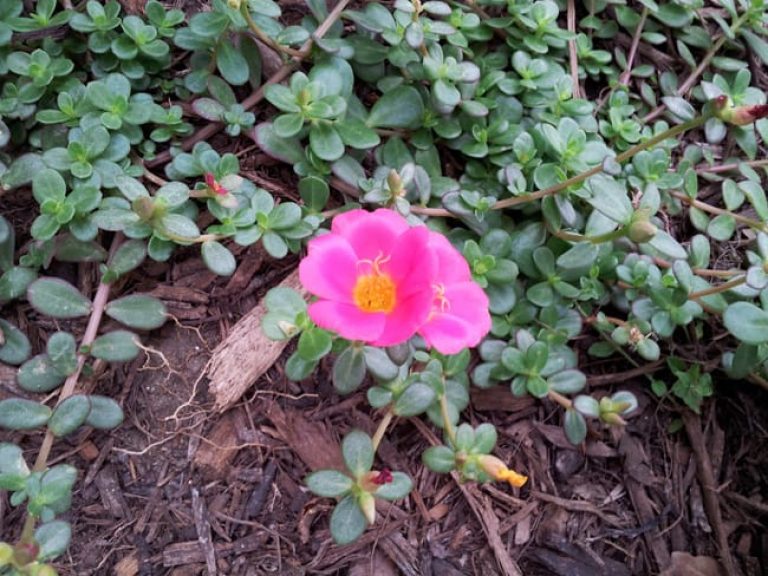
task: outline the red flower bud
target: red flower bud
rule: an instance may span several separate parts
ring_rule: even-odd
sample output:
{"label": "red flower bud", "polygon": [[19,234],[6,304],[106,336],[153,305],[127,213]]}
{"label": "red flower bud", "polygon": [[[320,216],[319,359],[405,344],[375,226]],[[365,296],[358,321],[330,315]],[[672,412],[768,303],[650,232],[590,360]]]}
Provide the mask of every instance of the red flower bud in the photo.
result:
{"label": "red flower bud", "polygon": [[768,117],[768,104],[748,105],[735,107],[727,96],[721,95],[714,99],[713,103],[715,110],[715,116],[723,121],[734,125],[741,126],[750,124],[762,118]]}

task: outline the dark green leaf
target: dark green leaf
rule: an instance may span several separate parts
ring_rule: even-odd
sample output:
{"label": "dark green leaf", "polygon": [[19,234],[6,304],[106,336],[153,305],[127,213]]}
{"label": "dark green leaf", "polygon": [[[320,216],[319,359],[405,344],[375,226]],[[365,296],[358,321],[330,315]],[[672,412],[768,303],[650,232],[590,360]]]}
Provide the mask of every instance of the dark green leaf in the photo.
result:
{"label": "dark green leaf", "polygon": [[31,351],[31,346],[25,334],[20,330],[5,320],[0,319],[0,332],[3,342],[0,346],[0,362],[13,365],[18,365],[24,362],[28,358]]}
{"label": "dark green leaf", "polygon": [[140,350],[137,344],[139,340],[138,336],[131,332],[123,330],[116,330],[107,333],[95,339],[89,350],[90,355],[96,358],[112,362],[121,362],[133,360],[139,354]]}
{"label": "dark green leaf", "polygon": [[147,295],[131,295],[113,301],[106,305],[105,311],[108,316],[132,328],[144,330],[150,330],[158,328],[164,324],[167,318],[167,309],[161,300]]}
{"label": "dark green leaf", "polygon": [[371,470],[373,464],[374,452],[371,439],[366,433],[360,430],[353,430],[345,436],[342,445],[342,452],[345,464],[347,468],[355,477],[359,477],[363,474]]}
{"label": "dark green leaf", "polygon": [[116,401],[108,397],[96,395],[89,395],[88,398],[91,407],[86,420],[86,424],[95,428],[105,430],[115,428],[121,424],[124,418],[123,411]]}
{"label": "dark green leaf", "polygon": [[332,513],[330,523],[330,531],[334,541],[338,545],[348,544],[356,540],[365,530],[367,522],[355,498],[350,495],[348,495],[341,500]]}
{"label": "dark green leaf", "polygon": [[42,426],[46,424],[51,415],[51,409],[44,405],[30,400],[18,398],[11,398],[0,401],[0,427],[15,430],[29,430]]}
{"label": "dark green leaf", "polygon": [[17,382],[21,388],[30,392],[39,393],[44,393],[55,389],[63,383],[66,377],[65,375],[55,368],[47,354],[41,354],[34,357],[22,365],[17,374]]}
{"label": "dark green leaf", "polygon": [[72,433],[85,423],[87,417],[91,409],[91,405],[86,395],[74,395],[67,398],[58,405],[54,410],[48,422],[48,429],[57,437],[62,437]]}
{"label": "dark green leaf", "polygon": [[75,287],[61,279],[44,277],[35,281],[28,287],[27,298],[31,305],[40,313],[60,319],[77,318],[85,316],[90,313],[92,305],[91,301],[81,294]]}
{"label": "dark green leaf", "polygon": [[69,545],[71,538],[71,527],[69,523],[61,520],[55,520],[41,525],[35,530],[34,539],[39,548],[37,560],[42,562],[54,559],[64,553]]}
{"label": "dark green leaf", "polygon": [[305,482],[308,489],[318,496],[336,498],[345,494],[353,487],[353,482],[350,477],[336,470],[319,470],[306,477]]}
{"label": "dark green leaf", "polygon": [[204,262],[211,271],[221,276],[229,276],[233,274],[236,268],[236,260],[230,251],[219,242],[210,240],[203,243],[201,247],[201,254]]}
{"label": "dark green leaf", "polygon": [[332,378],[334,387],[340,394],[348,394],[356,390],[363,382],[366,372],[365,360],[363,352],[358,348],[350,346],[339,355],[336,359],[333,366]]}

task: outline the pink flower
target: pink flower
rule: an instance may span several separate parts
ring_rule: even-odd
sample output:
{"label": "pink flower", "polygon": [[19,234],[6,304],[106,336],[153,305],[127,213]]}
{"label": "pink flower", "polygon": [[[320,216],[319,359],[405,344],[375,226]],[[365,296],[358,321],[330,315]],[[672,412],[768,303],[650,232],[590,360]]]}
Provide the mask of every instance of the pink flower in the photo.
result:
{"label": "pink flower", "polygon": [[429,249],[429,231],[424,227],[411,228],[403,218],[391,210],[381,209],[371,213],[361,210],[350,211],[334,217],[330,233],[313,239],[309,244],[307,257],[303,259],[299,267],[300,279],[305,288],[320,299],[309,306],[308,313],[317,326],[333,331],[347,339],[364,341],[377,346],[389,346],[407,341],[427,319],[430,313],[432,300],[432,279],[436,270],[437,258]]}
{"label": "pink flower", "polygon": [[418,331],[428,344],[444,354],[455,354],[467,347],[473,347],[479,344],[491,328],[491,319],[488,310],[489,303],[486,294],[480,286],[472,280],[470,269],[465,259],[442,234],[431,232],[429,246],[438,259],[437,272],[433,281],[434,298],[431,311],[426,323]]}
{"label": "pink flower", "polygon": [[390,210],[380,209],[372,213],[361,210],[347,212],[334,218],[330,233],[311,240],[308,247],[308,256],[302,260],[299,270],[301,283],[319,299],[309,306],[308,313],[317,325],[350,340],[359,340],[378,346],[387,346],[402,343],[418,332],[430,346],[445,354],[452,354],[478,344],[490,328],[487,297],[481,288],[473,281],[466,261],[445,237],[422,226],[411,228],[403,217]]}

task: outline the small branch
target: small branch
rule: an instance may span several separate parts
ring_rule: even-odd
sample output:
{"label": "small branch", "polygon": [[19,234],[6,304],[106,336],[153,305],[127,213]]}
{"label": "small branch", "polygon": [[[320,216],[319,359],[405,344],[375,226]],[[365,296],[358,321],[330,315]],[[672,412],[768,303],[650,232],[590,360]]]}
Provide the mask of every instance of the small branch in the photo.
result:
{"label": "small branch", "polygon": [[447,435],[451,442],[455,445],[456,439],[456,433],[450,420],[448,410],[447,396],[444,392],[440,398],[440,402],[441,414],[445,431]]}
{"label": "small branch", "polygon": [[768,167],[768,159],[762,159],[764,160],[745,161],[714,166],[703,166],[699,167],[695,170],[698,175],[709,173],[720,173],[738,170],[742,164],[755,168],[762,167]]}
{"label": "small branch", "polygon": [[302,55],[301,51],[285,46],[281,45],[263,31],[254,21],[249,9],[247,2],[241,2],[241,12],[245,19],[251,32],[262,42],[274,51],[278,53],[284,53],[290,56],[301,57]]}

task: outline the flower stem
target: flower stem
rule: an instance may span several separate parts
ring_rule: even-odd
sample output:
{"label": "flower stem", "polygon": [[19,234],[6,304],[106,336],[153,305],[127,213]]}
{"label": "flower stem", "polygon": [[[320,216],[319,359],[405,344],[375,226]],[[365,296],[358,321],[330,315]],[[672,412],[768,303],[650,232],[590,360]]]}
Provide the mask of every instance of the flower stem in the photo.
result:
{"label": "flower stem", "polygon": [[455,445],[456,439],[456,433],[452,423],[449,417],[447,396],[444,392],[440,398],[440,402],[441,414],[445,431],[452,444]]}
{"label": "flower stem", "polygon": [[391,408],[386,413],[381,421],[378,426],[372,438],[372,443],[374,452],[376,452],[386,431],[388,427],[395,415]]}

